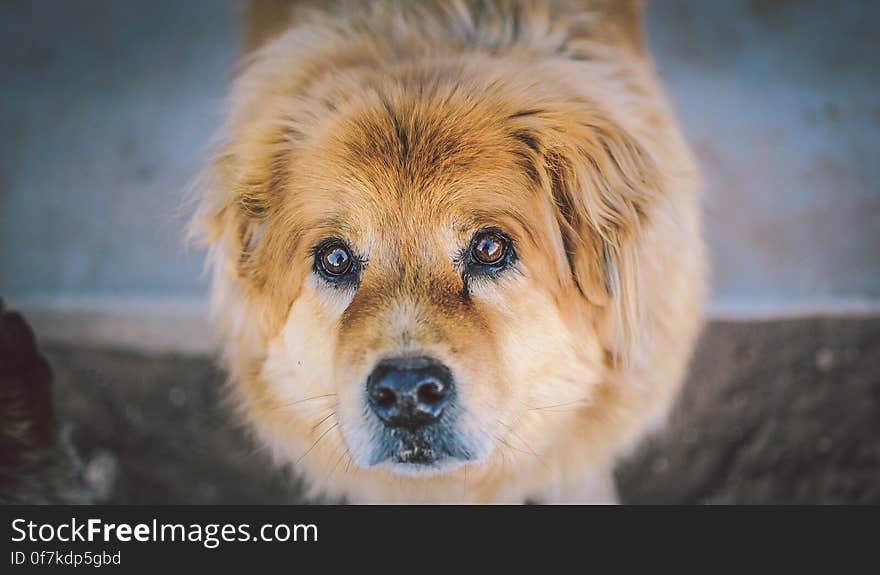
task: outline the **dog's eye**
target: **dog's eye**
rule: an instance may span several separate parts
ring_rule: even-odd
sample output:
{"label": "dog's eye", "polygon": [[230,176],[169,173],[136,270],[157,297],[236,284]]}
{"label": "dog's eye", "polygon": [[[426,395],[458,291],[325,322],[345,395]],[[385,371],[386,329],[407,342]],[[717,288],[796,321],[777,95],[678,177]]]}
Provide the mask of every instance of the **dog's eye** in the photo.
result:
{"label": "dog's eye", "polygon": [[497,233],[490,231],[484,231],[476,235],[472,243],[471,252],[473,259],[477,262],[484,265],[496,265],[503,261],[506,255],[507,249],[507,240]]}
{"label": "dog's eye", "polygon": [[340,242],[333,242],[319,249],[317,253],[317,262],[323,272],[330,276],[340,276],[344,275],[350,271],[352,267],[353,258],[347,247]]}
{"label": "dog's eye", "polygon": [[467,248],[463,250],[457,260],[461,270],[466,292],[470,289],[472,282],[495,278],[515,265],[517,258],[515,243],[505,232],[497,228],[486,228],[476,231]]}

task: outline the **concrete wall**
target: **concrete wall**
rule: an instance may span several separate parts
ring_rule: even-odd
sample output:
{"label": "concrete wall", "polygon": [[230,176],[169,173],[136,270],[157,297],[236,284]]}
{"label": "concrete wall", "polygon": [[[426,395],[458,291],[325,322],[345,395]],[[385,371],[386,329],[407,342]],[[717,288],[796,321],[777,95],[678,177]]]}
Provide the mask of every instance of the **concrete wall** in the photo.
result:
{"label": "concrete wall", "polygon": [[874,28],[880,16],[880,3],[868,1],[715,0],[711,1],[657,0],[649,14],[649,31],[660,71],[677,106],[687,134],[697,154],[706,179],[706,231],[713,255],[716,300],[785,302],[833,298],[880,298],[880,162],[876,161],[880,129],[880,37]]}
{"label": "concrete wall", "polygon": [[[38,295],[59,299],[199,298],[205,289],[200,252],[184,252],[176,211],[188,181],[195,175],[223,111],[222,99],[237,47],[236,14],[240,6],[212,0],[88,1],[14,0],[0,3],[0,133],[0,294],[15,301]],[[880,8],[877,2],[655,0],[649,12],[648,29],[659,68],[706,174],[706,230],[714,262],[716,304],[783,306],[819,300],[878,300],[880,293],[880,163],[876,159],[880,138],[879,34],[875,34]]]}

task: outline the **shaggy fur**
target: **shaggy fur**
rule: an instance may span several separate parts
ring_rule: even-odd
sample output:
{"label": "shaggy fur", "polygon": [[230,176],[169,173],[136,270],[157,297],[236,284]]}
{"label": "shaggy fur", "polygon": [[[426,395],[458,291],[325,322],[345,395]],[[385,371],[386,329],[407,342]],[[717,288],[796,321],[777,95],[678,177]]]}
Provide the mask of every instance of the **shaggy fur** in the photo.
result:
{"label": "shaggy fur", "polygon": [[[285,3],[273,0],[252,5],[246,42],[250,51],[231,93],[231,108],[216,157],[201,183],[195,225],[212,248],[213,304],[235,395],[245,419],[281,462],[293,463],[318,492],[361,502],[608,502],[616,500],[611,474],[616,459],[662,421],[679,388],[698,329],[704,282],[695,166],[657,83],[642,41],[639,5],[611,0]],[[376,424],[364,407],[364,381],[383,357],[423,353],[442,360],[456,375],[462,430],[475,459],[427,472],[370,464],[368,454]],[[515,241],[517,264],[497,277],[475,281],[461,273],[460,256],[476,229],[497,226]],[[326,237],[344,237],[365,261],[358,286],[344,290],[330,287],[313,271],[313,247]]]}

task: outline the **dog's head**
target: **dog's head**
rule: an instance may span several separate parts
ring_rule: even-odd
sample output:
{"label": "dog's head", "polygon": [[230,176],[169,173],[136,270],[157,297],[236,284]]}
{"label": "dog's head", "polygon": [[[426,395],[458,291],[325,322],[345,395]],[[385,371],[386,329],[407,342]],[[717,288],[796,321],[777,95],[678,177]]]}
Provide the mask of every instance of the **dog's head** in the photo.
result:
{"label": "dog's head", "polygon": [[272,46],[238,84],[228,138],[209,175],[200,215],[216,247],[215,308],[225,329],[236,388],[259,432],[284,457],[329,475],[342,466],[410,476],[439,475],[464,465],[489,466],[504,459],[531,460],[566,429],[577,409],[594,403],[598,383],[638,355],[644,304],[638,283],[640,234],[663,187],[650,153],[598,100],[567,86],[559,70],[536,70],[528,77],[492,57],[393,69],[378,77],[365,68],[306,80],[304,73],[273,72]]}

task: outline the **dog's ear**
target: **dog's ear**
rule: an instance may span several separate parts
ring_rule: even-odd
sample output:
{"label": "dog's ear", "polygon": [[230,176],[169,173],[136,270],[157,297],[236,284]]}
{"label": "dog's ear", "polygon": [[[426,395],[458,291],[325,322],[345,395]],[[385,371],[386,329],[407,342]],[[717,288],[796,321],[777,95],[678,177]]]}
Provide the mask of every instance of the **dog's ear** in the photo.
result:
{"label": "dog's ear", "polygon": [[273,175],[271,166],[260,165],[264,162],[254,158],[243,158],[240,151],[230,147],[217,154],[210,166],[202,175],[199,184],[200,204],[192,223],[194,233],[215,250],[215,256],[222,258],[226,273],[238,279],[245,279],[257,284],[261,283],[262,279],[254,276],[258,269],[252,263],[260,247],[264,225],[272,206]]}
{"label": "dog's ear", "polygon": [[293,24],[303,21],[310,13],[327,7],[327,0],[248,0],[243,15],[243,43],[245,52],[250,53],[260,48],[273,38],[278,36]]}
{"label": "dog's ear", "polygon": [[[257,132],[261,125],[255,122],[248,133],[238,133],[217,149],[215,156],[194,186],[194,201],[197,205],[189,230],[191,238],[210,249],[209,261],[214,277],[212,284],[212,307],[218,320],[239,322],[235,325],[220,325],[220,331],[231,334],[244,332],[248,326],[265,335],[273,331],[285,310],[273,309],[288,304],[299,285],[288,259],[291,253],[290,236],[273,235],[266,223],[278,209],[285,186],[289,164],[290,144],[268,128],[263,128],[264,138]],[[245,301],[248,309],[233,313],[228,309],[241,306]]]}
{"label": "dog's ear", "polygon": [[531,143],[541,164],[545,183],[555,207],[557,223],[574,283],[587,300],[603,310],[602,327],[606,344],[616,360],[626,365],[639,356],[647,329],[639,263],[643,234],[654,205],[662,195],[662,181],[655,162],[642,145],[622,127],[603,114],[582,104],[549,130],[543,130],[543,140],[536,136]]}
{"label": "dog's ear", "polygon": [[[620,46],[639,53],[645,52],[644,15],[645,2],[641,0],[577,0],[573,2],[556,4],[558,10],[571,11],[575,14],[589,16],[584,20],[576,20],[582,25],[576,25],[568,30],[568,43],[569,53],[576,55],[583,49],[589,52],[589,46],[594,45],[597,38],[605,39],[605,44]],[[583,43],[579,42],[583,38]]]}

